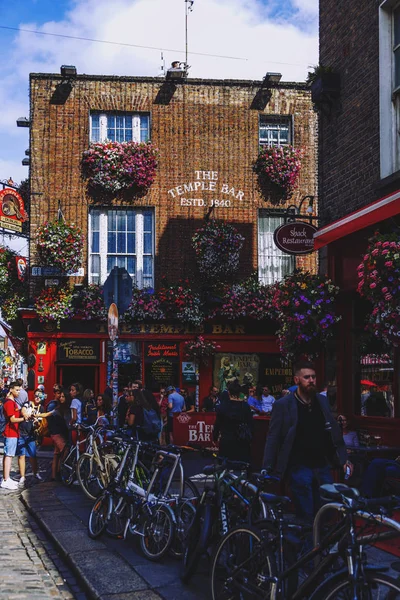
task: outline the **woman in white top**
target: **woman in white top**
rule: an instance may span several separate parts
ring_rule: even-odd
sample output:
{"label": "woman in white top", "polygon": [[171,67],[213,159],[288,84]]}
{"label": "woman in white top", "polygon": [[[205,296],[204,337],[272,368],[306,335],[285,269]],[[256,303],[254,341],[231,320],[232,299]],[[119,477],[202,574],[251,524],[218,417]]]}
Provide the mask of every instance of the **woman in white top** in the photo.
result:
{"label": "woman in white top", "polygon": [[80,383],[75,383],[70,386],[69,391],[72,400],[70,405],[71,411],[71,418],[70,425],[72,426],[76,424],[78,425],[81,424],[82,418],[82,403],[79,397],[82,391],[82,387]]}

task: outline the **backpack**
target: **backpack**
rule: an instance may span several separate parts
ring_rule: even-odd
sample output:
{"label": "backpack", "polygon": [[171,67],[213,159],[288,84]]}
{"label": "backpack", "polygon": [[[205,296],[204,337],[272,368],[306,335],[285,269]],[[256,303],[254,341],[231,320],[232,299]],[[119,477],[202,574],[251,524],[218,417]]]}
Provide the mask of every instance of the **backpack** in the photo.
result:
{"label": "backpack", "polygon": [[154,409],[143,409],[143,424],[141,428],[145,434],[150,436],[154,435],[155,436],[160,434],[162,426],[161,424],[161,420],[157,413]]}
{"label": "backpack", "polygon": [[48,423],[47,418],[41,417],[40,419],[35,426],[34,431],[34,435],[36,443],[39,445],[42,443],[44,437],[49,437],[50,435]]}
{"label": "backpack", "polygon": [[6,425],[7,421],[6,417],[4,413],[4,408],[3,403],[0,403],[0,434],[1,436],[4,432]]}

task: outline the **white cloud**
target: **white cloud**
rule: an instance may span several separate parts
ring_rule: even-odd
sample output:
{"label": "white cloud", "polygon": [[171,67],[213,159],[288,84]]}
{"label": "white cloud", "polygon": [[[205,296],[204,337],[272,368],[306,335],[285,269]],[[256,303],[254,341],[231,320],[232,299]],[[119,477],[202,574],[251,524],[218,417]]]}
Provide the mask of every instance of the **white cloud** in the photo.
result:
{"label": "white cloud", "polygon": [[[267,71],[280,71],[286,81],[304,80],[307,73],[307,66],[318,62],[317,28],[316,24],[317,0],[292,0],[293,12],[284,18],[274,17],[274,1],[248,0],[195,0],[188,22],[190,77],[241,79],[262,79]],[[160,73],[161,60],[160,51],[37,35],[20,31],[16,34],[13,46],[9,49],[7,59],[0,68],[3,83],[0,92],[0,135],[8,137],[12,142],[8,153],[0,147],[0,179],[21,177],[20,161],[24,154],[26,142],[16,130],[15,119],[29,114],[28,98],[29,72],[58,72],[61,64],[75,64],[79,73],[154,76]],[[64,15],[63,20],[44,23],[20,23],[21,29],[34,29],[49,33],[117,41],[123,43],[163,48],[166,67],[173,59],[184,60],[185,38],[184,34],[185,16],[185,0],[113,0],[75,0],[70,11]],[[242,60],[236,60],[197,55],[191,52],[237,57]],[[8,172],[14,161],[15,165],[12,173]]]}

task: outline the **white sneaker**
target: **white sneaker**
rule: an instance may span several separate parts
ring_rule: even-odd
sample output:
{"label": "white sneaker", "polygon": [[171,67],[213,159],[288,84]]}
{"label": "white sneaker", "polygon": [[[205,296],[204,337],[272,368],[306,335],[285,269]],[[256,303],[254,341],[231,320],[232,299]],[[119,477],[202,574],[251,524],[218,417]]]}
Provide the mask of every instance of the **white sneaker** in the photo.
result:
{"label": "white sneaker", "polygon": [[43,481],[43,477],[41,476],[39,472],[35,474],[34,473],[34,478],[35,478],[39,481]]}
{"label": "white sneaker", "polygon": [[3,479],[0,485],[1,488],[6,489],[13,490],[17,490],[18,488],[18,483],[15,481],[9,478],[6,480]]}
{"label": "white sneaker", "polygon": [[21,477],[18,483],[19,486],[24,486],[25,484],[26,477],[25,479],[25,477]]}

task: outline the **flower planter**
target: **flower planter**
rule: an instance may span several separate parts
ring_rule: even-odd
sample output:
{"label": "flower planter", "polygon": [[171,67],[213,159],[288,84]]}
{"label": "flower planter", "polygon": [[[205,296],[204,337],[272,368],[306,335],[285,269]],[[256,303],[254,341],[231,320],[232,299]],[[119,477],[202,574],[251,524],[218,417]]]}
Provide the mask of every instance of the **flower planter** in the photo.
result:
{"label": "flower planter", "polygon": [[196,231],[192,239],[192,246],[195,252],[199,271],[206,281],[212,282],[225,281],[229,279],[235,274],[238,269],[239,265],[240,252],[245,240],[243,236],[232,226],[224,222],[212,220]]}
{"label": "flower planter", "polygon": [[253,166],[253,170],[257,173],[259,190],[264,199],[269,202],[276,205],[284,202],[291,197],[297,186],[301,167],[302,150],[289,146],[274,146],[261,148],[258,157]]}

